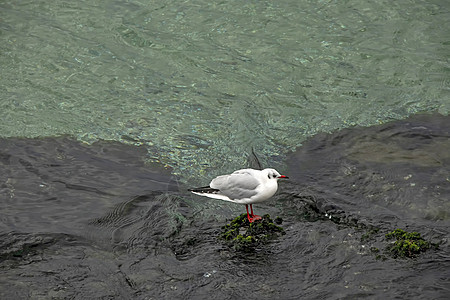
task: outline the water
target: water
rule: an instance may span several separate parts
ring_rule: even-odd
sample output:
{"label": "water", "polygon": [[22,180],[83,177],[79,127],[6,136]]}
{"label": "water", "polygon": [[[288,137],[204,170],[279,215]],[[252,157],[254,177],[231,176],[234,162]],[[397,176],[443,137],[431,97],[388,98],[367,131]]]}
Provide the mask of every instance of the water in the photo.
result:
{"label": "water", "polygon": [[[290,180],[280,184],[280,191],[273,200],[256,206],[257,212],[283,216],[286,235],[251,253],[236,252],[218,239],[221,227],[229,219],[246,210],[235,204],[219,205],[216,200],[196,197],[177,190],[176,178],[163,168],[144,164],[146,149],[111,142],[104,142],[85,145],[68,138],[24,139],[6,139],[0,141],[1,182],[2,200],[0,235],[0,298],[5,299],[91,299],[96,298],[145,299],[207,299],[213,295],[218,299],[235,299],[244,295],[252,299],[314,299],[375,298],[446,299],[450,291],[449,206],[449,165],[450,118],[438,115],[421,115],[405,120],[374,127],[343,130],[330,135],[320,134],[309,140],[288,158]],[[380,260],[370,249],[375,247],[382,251],[387,246],[383,235],[396,228],[419,231],[426,239],[439,244],[439,249],[426,252],[414,259]],[[380,232],[365,237],[375,226]],[[386,150],[380,155],[379,148]]]}
{"label": "water", "polygon": [[110,1],[6,2],[1,4],[1,79],[2,85],[0,133],[4,137],[31,137],[69,134],[82,141],[90,143],[99,139],[119,141],[130,144],[153,146],[148,159],[171,166],[177,175],[196,176],[200,180],[241,167],[252,147],[257,149],[265,162],[274,164],[278,157],[296,148],[308,136],[354,125],[371,125],[404,117],[419,111],[437,110],[444,114],[449,112],[448,24],[449,8],[447,1],[404,1],[393,3],[376,1],[363,4],[352,2],[281,1],[276,3],[256,1],[225,1],[220,3],[204,1]]}
{"label": "water", "polygon": [[[448,1],[398,1],[394,2],[322,1],[183,1],[0,1],[0,153],[1,173],[0,248],[0,298],[182,298],[203,299],[214,294],[221,299],[234,299],[246,290],[249,298],[272,299],[378,297],[390,296],[443,298],[448,292],[448,117],[450,107],[449,80],[449,7]],[[287,235],[254,255],[238,255],[225,247],[214,238],[226,220],[243,211],[240,206],[192,197],[184,192],[187,186],[205,185],[211,177],[244,167],[253,148],[264,165],[275,167],[292,178],[273,201],[258,207],[263,212],[284,216]],[[351,219],[386,230],[403,227],[419,230],[428,238],[442,243],[441,249],[412,262],[377,262],[360,241],[364,230],[352,225]],[[412,127],[404,123],[346,131],[352,125],[371,126],[402,119],[420,112],[441,114],[409,119]],[[324,213],[334,215],[339,221],[327,220]],[[379,236],[372,243],[381,243]]]}

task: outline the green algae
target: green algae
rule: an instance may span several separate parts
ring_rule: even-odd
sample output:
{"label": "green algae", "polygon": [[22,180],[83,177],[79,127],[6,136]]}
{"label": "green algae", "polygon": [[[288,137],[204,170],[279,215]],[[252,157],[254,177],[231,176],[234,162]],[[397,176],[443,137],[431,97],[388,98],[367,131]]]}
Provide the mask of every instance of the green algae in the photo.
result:
{"label": "green algae", "polygon": [[437,245],[427,241],[422,238],[420,233],[416,232],[407,232],[401,229],[397,229],[391,232],[390,232],[385,235],[386,239],[389,240],[395,239],[395,242],[387,246],[386,249],[389,254],[395,258],[411,258],[415,257],[421,253],[431,248],[437,248]]}
{"label": "green algae", "polygon": [[242,214],[234,219],[228,224],[222,227],[222,231],[219,236],[219,238],[225,241],[231,247],[238,251],[250,252],[276,238],[286,233],[283,228],[274,224],[281,224],[283,220],[279,217],[275,218],[275,221],[271,219],[268,214],[264,215],[261,220],[258,220],[252,223],[249,222],[246,214]]}
{"label": "green algae", "polygon": [[400,229],[396,229],[387,233],[381,233],[379,228],[373,227],[365,232],[361,237],[361,242],[367,246],[371,253],[375,256],[377,260],[386,260],[389,258],[399,259],[412,258],[416,258],[422,253],[428,250],[433,249],[437,250],[439,248],[438,244],[427,241],[421,237],[421,234],[417,232],[410,232]]}

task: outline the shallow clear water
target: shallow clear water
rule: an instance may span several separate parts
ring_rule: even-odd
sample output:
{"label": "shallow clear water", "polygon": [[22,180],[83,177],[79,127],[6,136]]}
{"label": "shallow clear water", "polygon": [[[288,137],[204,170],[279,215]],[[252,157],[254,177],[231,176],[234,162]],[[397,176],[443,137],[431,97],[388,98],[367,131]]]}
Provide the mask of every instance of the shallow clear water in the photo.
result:
{"label": "shallow clear water", "polygon": [[152,146],[148,158],[171,166],[183,179],[198,183],[213,175],[241,168],[252,146],[259,152],[263,161],[283,169],[280,156],[300,145],[305,138],[316,133],[356,125],[371,125],[393,119],[401,119],[415,112],[435,110],[448,115],[449,104],[449,5],[447,1],[373,1],[362,3],[358,1],[225,1],[219,2],[197,1],[3,1],[0,5],[0,89],[0,136],[5,137],[32,137],[68,134],[88,143],[101,139]]}

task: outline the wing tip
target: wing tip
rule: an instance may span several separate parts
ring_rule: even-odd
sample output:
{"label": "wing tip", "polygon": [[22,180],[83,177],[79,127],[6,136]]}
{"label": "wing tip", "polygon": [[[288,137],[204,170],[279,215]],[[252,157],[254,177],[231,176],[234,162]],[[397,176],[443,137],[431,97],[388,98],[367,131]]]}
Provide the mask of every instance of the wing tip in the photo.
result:
{"label": "wing tip", "polygon": [[208,186],[206,187],[202,187],[198,188],[188,189],[188,191],[189,191],[196,194],[212,194],[219,193],[220,191],[220,190],[212,188]]}

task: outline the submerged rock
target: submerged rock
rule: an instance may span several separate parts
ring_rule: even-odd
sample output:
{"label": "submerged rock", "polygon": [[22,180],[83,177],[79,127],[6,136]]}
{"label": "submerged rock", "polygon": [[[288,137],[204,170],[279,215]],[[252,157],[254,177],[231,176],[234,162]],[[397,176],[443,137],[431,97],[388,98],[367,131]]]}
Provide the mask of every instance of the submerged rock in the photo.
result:
{"label": "submerged rock", "polygon": [[417,232],[408,232],[401,229],[396,229],[387,233],[380,233],[379,227],[371,230],[362,235],[361,240],[364,244],[368,242],[371,253],[375,255],[376,259],[383,260],[387,260],[389,257],[394,259],[411,258],[417,258],[422,253],[430,249],[439,250],[439,243],[434,243],[427,241],[421,237],[421,234]]}
{"label": "submerged rock", "polygon": [[411,258],[415,257],[421,253],[431,248],[437,248],[438,246],[423,239],[420,233],[416,232],[407,232],[401,229],[397,229],[385,235],[387,240],[396,239],[396,241],[390,245],[385,248],[394,258],[400,257],[401,258]]}
{"label": "submerged rock", "polygon": [[249,222],[246,214],[242,214],[234,219],[228,224],[222,227],[222,231],[219,237],[236,250],[239,251],[246,251],[251,252],[262,245],[285,234],[285,232],[283,228],[274,224],[281,224],[283,220],[279,217],[276,217],[273,221],[268,214],[264,215],[261,220],[258,220],[252,223]]}

